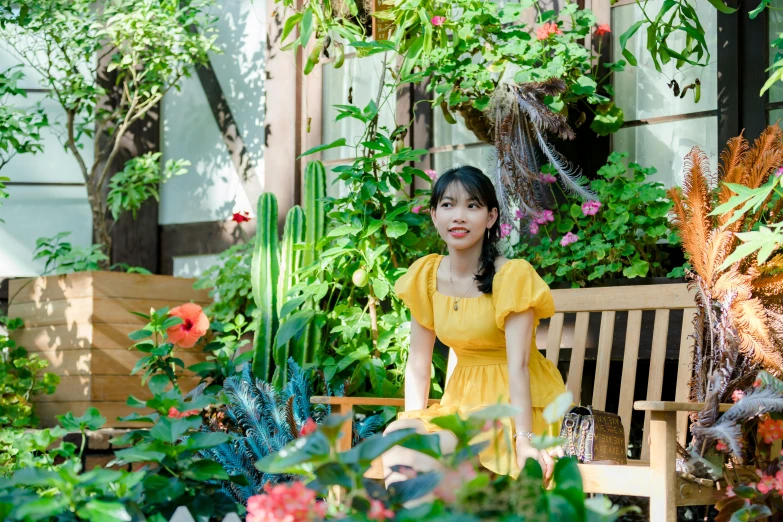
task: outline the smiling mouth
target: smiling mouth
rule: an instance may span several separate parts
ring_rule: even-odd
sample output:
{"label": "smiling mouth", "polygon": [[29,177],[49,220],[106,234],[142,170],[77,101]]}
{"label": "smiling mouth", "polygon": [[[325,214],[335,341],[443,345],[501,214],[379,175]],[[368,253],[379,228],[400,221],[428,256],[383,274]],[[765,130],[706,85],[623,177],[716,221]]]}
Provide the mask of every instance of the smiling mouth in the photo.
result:
{"label": "smiling mouth", "polygon": [[466,234],[470,231],[464,228],[456,227],[449,229],[450,234],[451,233],[462,233]]}

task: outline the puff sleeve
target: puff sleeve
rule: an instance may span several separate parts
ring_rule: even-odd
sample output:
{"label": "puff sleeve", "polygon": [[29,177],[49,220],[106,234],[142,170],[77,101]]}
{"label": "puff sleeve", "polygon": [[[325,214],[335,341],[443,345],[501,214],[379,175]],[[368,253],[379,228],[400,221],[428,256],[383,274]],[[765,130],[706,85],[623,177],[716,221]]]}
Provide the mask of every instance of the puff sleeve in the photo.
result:
{"label": "puff sleeve", "polygon": [[510,260],[502,267],[493,280],[493,290],[492,297],[495,310],[496,323],[499,329],[505,331],[505,320],[510,313],[523,312],[531,308],[534,308],[534,326],[539,324],[540,319],[551,317],[555,312],[554,302],[549,287],[526,260]]}
{"label": "puff sleeve", "polygon": [[434,330],[434,320],[432,299],[437,283],[436,274],[439,256],[435,254],[431,254],[415,261],[404,275],[396,282],[394,290],[397,295],[408,307],[418,323],[430,330]]}

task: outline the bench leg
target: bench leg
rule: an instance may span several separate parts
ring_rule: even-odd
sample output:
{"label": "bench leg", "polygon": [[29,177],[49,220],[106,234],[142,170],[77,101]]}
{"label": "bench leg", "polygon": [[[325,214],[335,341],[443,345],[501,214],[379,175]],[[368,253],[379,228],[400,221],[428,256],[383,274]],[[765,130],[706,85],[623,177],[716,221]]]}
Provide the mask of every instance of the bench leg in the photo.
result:
{"label": "bench leg", "polygon": [[338,415],[343,416],[349,415],[348,419],[343,424],[341,428],[341,435],[337,441],[337,450],[340,452],[345,452],[350,450],[352,446],[353,427],[352,427],[354,415],[353,408],[351,405],[341,404],[334,406]]}
{"label": "bench leg", "polygon": [[677,482],[676,467],[676,443],[677,439],[676,424],[676,412],[651,412],[650,433],[650,463],[651,471],[650,522],[676,522],[676,515]]}

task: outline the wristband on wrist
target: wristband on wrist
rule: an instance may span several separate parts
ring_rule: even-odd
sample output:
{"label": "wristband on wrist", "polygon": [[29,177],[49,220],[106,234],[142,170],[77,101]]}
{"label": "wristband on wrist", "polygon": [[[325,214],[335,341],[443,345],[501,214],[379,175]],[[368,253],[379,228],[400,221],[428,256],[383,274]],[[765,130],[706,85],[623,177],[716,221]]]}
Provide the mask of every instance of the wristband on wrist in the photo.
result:
{"label": "wristband on wrist", "polygon": [[528,440],[532,440],[534,436],[534,433],[529,431],[518,431],[513,435],[514,440],[515,440],[520,437],[526,438]]}

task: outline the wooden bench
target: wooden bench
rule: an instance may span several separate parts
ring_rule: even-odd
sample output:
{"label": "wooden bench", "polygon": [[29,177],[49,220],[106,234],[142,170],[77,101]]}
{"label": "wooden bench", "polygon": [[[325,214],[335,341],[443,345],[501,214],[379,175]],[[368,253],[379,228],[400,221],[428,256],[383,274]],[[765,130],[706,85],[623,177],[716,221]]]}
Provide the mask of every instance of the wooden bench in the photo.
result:
{"label": "wooden bench", "polygon": [[[552,291],[557,312],[547,326],[541,324],[537,333],[537,344],[549,360],[558,363],[562,348],[571,348],[570,361],[566,373],[566,386],[574,394],[574,402],[578,405],[585,391],[585,356],[587,352],[590,313],[600,314],[600,328],[596,344],[595,367],[590,405],[606,411],[616,316],[618,312],[627,312],[627,324],[622,354],[622,371],[618,397],[614,397],[624,427],[626,444],[628,443],[633,409],[644,411],[644,424],[640,460],[629,460],[627,465],[580,465],[585,492],[649,497],[651,522],[676,521],[676,506],[714,504],[716,490],[687,482],[677,477],[675,467],[677,441],[684,445],[688,426],[688,412],[701,410],[702,404],[688,403],[692,340],[690,336],[693,330],[692,319],[696,311],[694,298],[685,284],[659,285],[557,290]],[[671,332],[677,343],[669,349],[678,357],[674,402],[661,402],[670,318],[674,310],[683,310],[682,326],[680,332]],[[643,327],[643,312],[647,310],[654,311],[651,336],[650,363],[645,400],[633,402]],[[404,399],[357,397],[312,397],[313,404],[329,404],[341,415],[352,414],[355,406],[404,406]],[[342,450],[350,449],[352,426],[348,421],[343,427]],[[572,335],[563,337],[567,314],[576,314]],[[373,478],[382,478],[382,468],[379,463],[368,472]]]}

